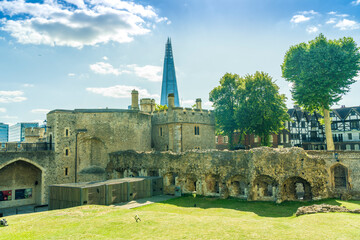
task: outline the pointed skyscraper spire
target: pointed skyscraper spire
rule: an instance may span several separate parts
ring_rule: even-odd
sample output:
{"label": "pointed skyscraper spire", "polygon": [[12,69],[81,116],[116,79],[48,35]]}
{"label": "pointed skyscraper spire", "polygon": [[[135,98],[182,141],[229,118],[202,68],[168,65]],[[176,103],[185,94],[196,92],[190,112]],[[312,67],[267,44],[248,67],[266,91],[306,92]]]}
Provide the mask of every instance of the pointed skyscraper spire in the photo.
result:
{"label": "pointed skyscraper spire", "polygon": [[174,61],[172,52],[171,39],[169,38],[168,37],[165,49],[165,56],[164,60],[163,77],[162,82],[161,99],[160,104],[163,105],[168,105],[168,95],[171,93],[175,94],[174,95],[174,103],[176,107],[180,107],[177,85],[175,70]]}

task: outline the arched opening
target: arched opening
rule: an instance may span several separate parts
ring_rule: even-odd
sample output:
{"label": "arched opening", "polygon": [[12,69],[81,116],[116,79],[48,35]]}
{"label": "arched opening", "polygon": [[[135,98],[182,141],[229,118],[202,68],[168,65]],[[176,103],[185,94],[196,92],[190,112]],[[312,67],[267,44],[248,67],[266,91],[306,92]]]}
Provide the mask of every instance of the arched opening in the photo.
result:
{"label": "arched opening", "polygon": [[197,191],[197,179],[193,176],[188,176],[185,181],[185,190],[190,192]]}
{"label": "arched opening", "polygon": [[4,166],[0,169],[0,205],[4,207],[8,207],[42,203],[42,187],[43,183],[42,176],[42,170],[38,167],[25,160],[16,160]]}
{"label": "arched opening", "polygon": [[346,167],[341,164],[335,164],[331,169],[331,171],[333,186],[336,189],[346,189],[348,185],[348,171],[347,167]]}
{"label": "arched opening", "polygon": [[211,174],[209,175],[207,175],[205,179],[206,185],[206,190],[210,193],[218,193],[220,192],[219,183],[219,176]]}
{"label": "arched opening", "polygon": [[227,184],[229,191],[229,195],[234,197],[247,196],[248,194],[248,184],[244,176],[237,175],[235,176],[234,176],[228,180]]}
{"label": "arched opening", "polygon": [[260,199],[264,198],[275,197],[276,194],[276,190],[278,186],[278,184],[276,181],[276,180],[269,176],[265,175],[259,175],[261,176],[256,177],[253,183],[253,190],[255,194],[255,199]]}
{"label": "arched opening", "polygon": [[167,186],[174,186],[175,184],[175,182],[176,174],[172,172],[168,173],[167,172],[164,176],[164,185]]}
{"label": "arched opening", "polygon": [[304,179],[300,177],[295,176],[289,178],[285,180],[282,186],[281,197],[284,200],[310,200],[312,199],[312,195],[310,183]]}

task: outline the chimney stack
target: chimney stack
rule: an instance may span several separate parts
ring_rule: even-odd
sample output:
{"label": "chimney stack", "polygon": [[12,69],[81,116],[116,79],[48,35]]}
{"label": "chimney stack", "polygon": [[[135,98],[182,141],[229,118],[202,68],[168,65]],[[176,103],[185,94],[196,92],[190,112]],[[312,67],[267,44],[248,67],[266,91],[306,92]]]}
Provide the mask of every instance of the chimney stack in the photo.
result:
{"label": "chimney stack", "polygon": [[135,90],[132,90],[131,94],[132,98],[131,107],[132,110],[139,110],[138,95],[138,91],[134,89]]}
{"label": "chimney stack", "polygon": [[169,95],[168,93],[168,108],[169,110],[175,107],[174,100],[174,93],[170,93]]}
{"label": "chimney stack", "polygon": [[201,98],[197,98],[196,101],[196,109],[202,110],[202,102]]}

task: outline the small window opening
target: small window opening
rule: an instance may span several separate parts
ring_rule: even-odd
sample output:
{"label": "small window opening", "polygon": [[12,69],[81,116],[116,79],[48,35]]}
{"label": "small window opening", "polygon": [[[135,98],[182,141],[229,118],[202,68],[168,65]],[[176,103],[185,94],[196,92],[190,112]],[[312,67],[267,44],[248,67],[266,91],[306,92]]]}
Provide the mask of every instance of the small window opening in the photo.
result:
{"label": "small window opening", "polygon": [[196,135],[200,135],[199,126],[195,126],[194,129],[195,136]]}
{"label": "small window opening", "polygon": [[65,136],[69,136],[69,129],[66,129],[65,132]]}
{"label": "small window opening", "polygon": [[68,167],[66,167],[65,170],[65,176],[68,176]]}
{"label": "small window opening", "polygon": [[68,156],[69,154],[69,149],[65,149],[65,155]]}
{"label": "small window opening", "polygon": [[162,126],[161,128],[160,126],[159,131],[159,136],[163,136]]}

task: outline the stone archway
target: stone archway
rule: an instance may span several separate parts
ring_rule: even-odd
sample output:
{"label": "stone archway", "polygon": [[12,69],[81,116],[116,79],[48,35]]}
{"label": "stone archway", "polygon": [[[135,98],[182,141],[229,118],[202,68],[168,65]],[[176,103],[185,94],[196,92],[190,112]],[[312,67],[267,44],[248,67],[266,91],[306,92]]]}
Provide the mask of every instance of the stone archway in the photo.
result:
{"label": "stone archway", "polygon": [[287,179],[283,182],[281,192],[281,199],[285,201],[286,200],[294,201],[295,200],[310,200],[312,199],[312,195],[311,186],[309,182],[302,178],[297,176],[295,176]]}
{"label": "stone archway", "polygon": [[207,193],[212,194],[219,194],[220,192],[219,180],[219,176],[218,175],[210,174],[205,177],[206,189]]}
{"label": "stone archway", "polygon": [[198,191],[199,190],[197,184],[197,180],[195,176],[190,175],[186,177],[185,182],[185,188],[184,190],[188,192]]}
{"label": "stone archway", "polygon": [[278,184],[275,179],[267,175],[259,175],[261,176],[257,176],[253,182],[252,187],[252,196],[253,200],[263,200],[267,201],[276,199],[276,195],[278,186]]}
{"label": "stone archway", "polygon": [[26,205],[33,204],[42,204],[44,201],[44,169],[39,165],[27,159],[22,159],[18,158],[20,159],[15,159],[4,164],[0,165],[0,201],[2,206],[7,207]]}
{"label": "stone archway", "polygon": [[333,165],[330,170],[331,170],[331,179],[332,187],[336,189],[347,189],[348,187],[348,168],[345,166],[339,163]]}
{"label": "stone archway", "polygon": [[245,177],[240,175],[236,175],[232,177],[227,181],[227,186],[229,190],[229,195],[233,197],[247,197],[248,193],[248,184]]}

